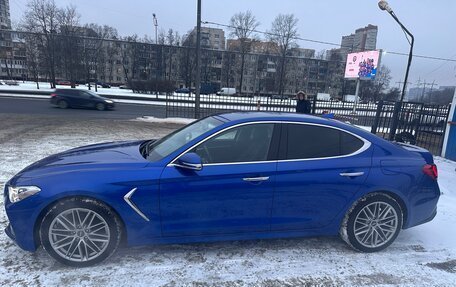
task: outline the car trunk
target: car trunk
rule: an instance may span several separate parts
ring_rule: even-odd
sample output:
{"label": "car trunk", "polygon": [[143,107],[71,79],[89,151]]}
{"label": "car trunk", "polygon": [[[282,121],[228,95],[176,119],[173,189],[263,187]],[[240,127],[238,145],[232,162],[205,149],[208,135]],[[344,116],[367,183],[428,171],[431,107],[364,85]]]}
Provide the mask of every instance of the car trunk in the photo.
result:
{"label": "car trunk", "polygon": [[426,163],[431,164],[435,163],[434,162],[433,159],[433,155],[427,150],[423,148],[413,145],[404,143],[396,142],[394,143],[399,146],[411,152],[413,152],[419,154],[425,159]]}

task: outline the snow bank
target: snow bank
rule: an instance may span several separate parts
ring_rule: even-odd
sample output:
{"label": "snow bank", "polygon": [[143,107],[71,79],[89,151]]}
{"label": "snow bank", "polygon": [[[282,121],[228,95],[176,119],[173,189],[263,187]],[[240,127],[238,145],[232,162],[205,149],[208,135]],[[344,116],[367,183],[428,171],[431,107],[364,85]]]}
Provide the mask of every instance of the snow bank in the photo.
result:
{"label": "snow bank", "polygon": [[167,118],[158,118],[151,116],[142,116],[144,117],[139,117],[133,120],[134,121],[140,121],[154,123],[164,123],[181,124],[186,125],[194,121],[195,121],[195,119],[183,118],[175,118],[171,117]]}

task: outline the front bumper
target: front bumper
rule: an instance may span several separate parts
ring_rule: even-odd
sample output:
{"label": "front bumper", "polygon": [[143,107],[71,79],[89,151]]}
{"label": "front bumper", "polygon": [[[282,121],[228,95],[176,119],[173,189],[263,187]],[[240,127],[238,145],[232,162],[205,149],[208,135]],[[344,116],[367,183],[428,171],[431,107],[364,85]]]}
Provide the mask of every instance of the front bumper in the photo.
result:
{"label": "front bumper", "polygon": [[11,225],[12,224],[8,224],[4,231],[5,231],[6,235],[15,242],[16,242],[16,237],[13,229]]}
{"label": "front bumper", "polygon": [[14,241],[21,249],[32,252],[36,250],[38,246],[35,241],[34,224],[38,215],[36,208],[39,204],[36,198],[30,198],[13,204],[9,201],[7,189],[7,185],[5,185],[4,199],[5,209],[9,222],[5,230],[6,235]]}

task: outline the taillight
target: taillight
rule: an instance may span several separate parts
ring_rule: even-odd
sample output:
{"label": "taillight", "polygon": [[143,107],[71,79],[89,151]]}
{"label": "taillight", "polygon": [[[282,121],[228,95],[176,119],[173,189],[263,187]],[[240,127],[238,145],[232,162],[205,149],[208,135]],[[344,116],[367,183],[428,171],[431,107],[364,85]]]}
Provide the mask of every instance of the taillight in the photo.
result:
{"label": "taillight", "polygon": [[50,96],[53,97],[57,96],[57,94],[53,93],[51,93]]}
{"label": "taillight", "polygon": [[434,164],[427,164],[423,166],[423,173],[424,173],[429,176],[433,179],[437,179],[438,175],[438,173],[437,166]]}

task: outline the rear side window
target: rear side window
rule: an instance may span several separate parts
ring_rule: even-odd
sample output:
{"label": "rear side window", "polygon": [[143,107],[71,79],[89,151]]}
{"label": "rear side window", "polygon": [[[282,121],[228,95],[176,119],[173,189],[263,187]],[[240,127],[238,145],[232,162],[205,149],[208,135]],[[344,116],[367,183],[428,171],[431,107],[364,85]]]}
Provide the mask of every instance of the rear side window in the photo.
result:
{"label": "rear side window", "polygon": [[77,91],[79,90],[64,89],[66,90],[58,90],[57,92],[64,95],[73,96],[77,96],[79,92]]}
{"label": "rear side window", "polygon": [[319,126],[299,124],[288,124],[287,143],[287,159],[302,159],[321,158],[347,155],[355,152],[361,148],[364,144],[364,142],[358,138],[352,135],[337,129]]}

